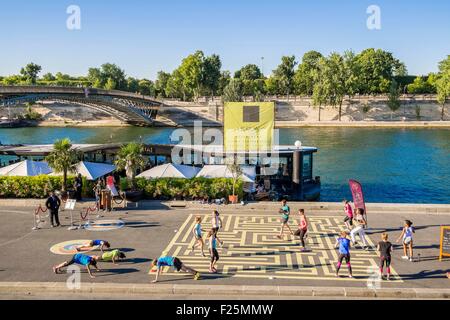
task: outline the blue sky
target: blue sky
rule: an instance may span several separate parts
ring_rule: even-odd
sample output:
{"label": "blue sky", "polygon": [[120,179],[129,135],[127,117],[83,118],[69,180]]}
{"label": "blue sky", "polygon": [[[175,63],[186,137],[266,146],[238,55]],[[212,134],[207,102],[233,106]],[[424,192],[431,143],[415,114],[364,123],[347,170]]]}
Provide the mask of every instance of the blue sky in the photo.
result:
{"label": "blue sky", "polygon": [[[78,75],[85,75],[89,67],[98,66],[105,62],[116,63],[126,71],[127,75],[154,79],[158,70],[171,71],[179,64],[182,58],[198,49],[203,50],[207,54],[217,53],[221,56],[223,68],[233,71],[248,63],[263,64],[264,73],[269,74],[279,62],[282,55],[295,55],[299,59],[308,50],[317,50],[327,54],[333,51],[342,52],[347,49],[358,51],[370,47],[381,48],[390,51],[407,65],[410,74],[424,74],[437,69],[437,63],[450,53],[450,1],[442,0],[426,1],[408,0],[317,0],[313,1],[293,0],[173,0],[156,1],[122,0],[67,0],[12,1],[0,0],[0,75],[18,74],[20,67],[31,61],[40,64],[45,72],[60,72]],[[67,7],[74,4],[81,8],[81,30],[69,31],[66,27]],[[367,15],[366,10],[371,3],[381,7],[381,30],[368,30],[366,26]]]}

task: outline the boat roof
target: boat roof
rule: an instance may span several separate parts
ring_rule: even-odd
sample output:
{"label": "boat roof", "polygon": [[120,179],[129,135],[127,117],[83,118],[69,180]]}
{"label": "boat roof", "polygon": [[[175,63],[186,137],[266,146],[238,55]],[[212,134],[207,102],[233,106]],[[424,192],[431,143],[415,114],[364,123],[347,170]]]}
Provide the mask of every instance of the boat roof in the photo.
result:
{"label": "boat roof", "polygon": [[[150,144],[146,144],[143,146],[170,154],[172,147],[178,147],[184,149],[189,149],[192,151],[213,154],[250,154],[259,153],[256,151],[250,151],[224,152],[224,149],[222,145],[200,145]],[[44,156],[50,153],[53,149],[53,144],[27,144],[5,145],[0,145],[0,154],[6,155],[27,156]],[[73,147],[81,152],[85,153],[119,149],[125,143],[109,143],[107,144],[73,144]],[[289,154],[299,149],[291,145],[278,145],[265,152],[272,153]],[[308,153],[313,153],[318,151],[318,149],[314,147],[302,146],[301,151]]]}

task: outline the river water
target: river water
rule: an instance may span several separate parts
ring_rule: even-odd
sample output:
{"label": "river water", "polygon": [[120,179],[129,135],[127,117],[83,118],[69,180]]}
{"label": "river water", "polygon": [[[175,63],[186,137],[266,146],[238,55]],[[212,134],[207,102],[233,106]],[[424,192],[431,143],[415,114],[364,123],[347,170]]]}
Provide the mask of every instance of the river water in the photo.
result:
{"label": "river water", "polygon": [[[293,144],[297,140],[301,140],[304,145],[319,147],[319,151],[314,157],[314,175],[321,176],[322,186],[321,201],[339,201],[350,196],[348,185],[348,179],[352,178],[362,182],[367,202],[424,203],[450,203],[450,129],[418,129],[372,128],[313,127],[314,128],[280,129],[280,144]],[[169,143],[169,137],[174,128],[150,128],[128,127],[104,128],[35,128],[0,129],[0,142],[4,144],[24,143],[35,144],[53,143],[55,139],[68,137],[75,143],[97,143],[139,141],[150,143]]]}

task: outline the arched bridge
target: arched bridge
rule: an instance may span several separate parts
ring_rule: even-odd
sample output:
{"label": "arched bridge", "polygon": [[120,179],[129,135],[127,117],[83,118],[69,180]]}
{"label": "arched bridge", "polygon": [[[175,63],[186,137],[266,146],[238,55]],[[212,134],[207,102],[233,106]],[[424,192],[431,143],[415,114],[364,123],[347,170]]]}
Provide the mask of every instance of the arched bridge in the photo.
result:
{"label": "arched bridge", "polygon": [[0,86],[0,107],[6,107],[26,103],[24,102],[47,101],[53,101],[88,107],[103,112],[116,118],[125,123],[141,126],[146,126],[151,125],[156,117],[157,112],[162,103],[151,97],[133,93],[115,90],[106,90],[93,88],[71,87],[37,86]]}

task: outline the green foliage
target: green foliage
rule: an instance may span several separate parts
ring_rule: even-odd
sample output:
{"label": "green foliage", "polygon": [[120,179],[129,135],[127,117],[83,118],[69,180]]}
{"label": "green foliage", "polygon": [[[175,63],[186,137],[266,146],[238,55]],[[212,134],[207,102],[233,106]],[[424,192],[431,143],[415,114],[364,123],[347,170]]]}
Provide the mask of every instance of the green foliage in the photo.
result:
{"label": "green foliage", "polygon": [[439,72],[437,76],[436,84],[437,92],[437,102],[442,106],[441,113],[441,120],[444,120],[445,108],[445,104],[450,95],[450,55],[448,55],[447,58],[439,63]]}
{"label": "green foliage", "polygon": [[392,120],[392,115],[395,111],[399,109],[401,104],[399,99],[400,95],[400,91],[397,82],[394,80],[392,80],[389,91],[387,104],[389,108],[391,111],[391,118]]}
{"label": "green foliage", "polygon": [[99,68],[89,68],[87,78],[90,81],[94,87],[101,88],[109,90],[113,89],[122,90],[127,90],[127,81],[125,77],[125,72],[116,65],[109,63],[105,63]]}
{"label": "green foliage", "polygon": [[[0,198],[43,198],[47,197],[50,191],[59,190],[63,182],[63,177],[59,176],[40,175],[38,176],[27,177],[15,176],[0,176]],[[88,197],[92,197],[93,195],[92,190],[95,182],[84,180],[83,183],[83,196]],[[74,177],[68,177],[68,182],[71,186],[74,181]]]}
{"label": "green foliage", "polygon": [[294,81],[293,81],[295,73],[295,66],[298,64],[295,60],[295,56],[283,56],[280,64],[273,72],[274,78],[278,79],[279,89],[282,92],[288,95],[293,91],[293,87]]}
{"label": "green foliage", "polygon": [[[146,198],[153,199],[191,199],[208,198],[212,199],[221,198],[227,198],[228,196],[233,194],[233,179],[221,178],[214,179],[200,178],[185,179],[175,178],[168,178],[152,179],[148,180],[144,178],[136,178],[136,185],[138,190],[144,190]],[[243,184],[239,179],[235,186],[236,193],[241,197],[243,194]]]}
{"label": "green foliage", "polygon": [[142,155],[143,151],[143,145],[135,142],[131,142],[121,147],[121,148],[117,154],[115,164],[118,170],[125,170],[130,183],[132,188],[134,186],[134,182],[137,170],[139,169],[143,169],[147,163],[147,159]]}
{"label": "green foliage", "polygon": [[42,69],[41,66],[38,65],[33,63],[30,63],[28,64],[20,70],[20,73],[26,81],[27,83],[31,84],[35,84],[39,73]]}
{"label": "green foliage", "polygon": [[53,146],[53,151],[48,154],[45,158],[45,160],[53,171],[57,173],[63,173],[63,179],[62,190],[66,190],[67,182],[67,174],[71,171],[73,166],[79,161],[79,153],[76,149],[72,148],[72,144],[68,137],[60,140],[56,140]]}
{"label": "green foliage", "polygon": [[433,76],[431,75],[427,77],[423,77],[419,76],[414,79],[413,83],[407,85],[407,89],[408,93],[413,94],[429,94],[436,93],[436,85],[434,81],[433,80]]}
{"label": "green foliage", "polygon": [[309,51],[303,55],[302,61],[294,75],[294,85],[296,93],[302,95],[312,95],[314,87],[314,76],[318,68],[319,61],[322,56],[322,54],[316,51]]}
{"label": "green foliage", "polygon": [[231,79],[229,83],[224,89],[224,90],[222,98],[223,102],[238,102],[242,101],[242,82],[238,79]]}
{"label": "green foliage", "polygon": [[234,73],[234,78],[238,78],[242,80],[251,80],[262,79],[263,77],[262,73],[258,66],[254,64],[248,64],[243,67]]}

